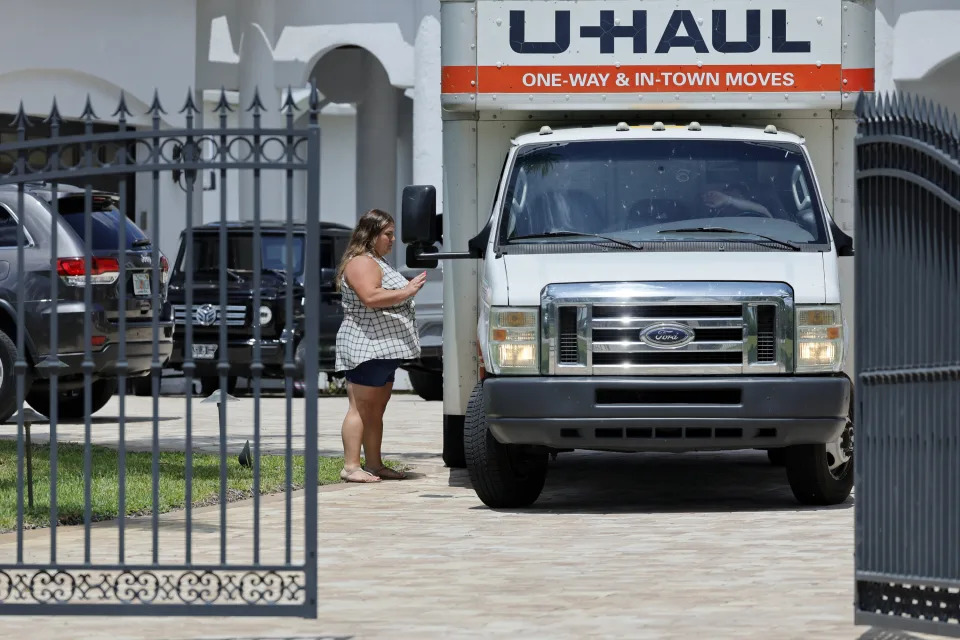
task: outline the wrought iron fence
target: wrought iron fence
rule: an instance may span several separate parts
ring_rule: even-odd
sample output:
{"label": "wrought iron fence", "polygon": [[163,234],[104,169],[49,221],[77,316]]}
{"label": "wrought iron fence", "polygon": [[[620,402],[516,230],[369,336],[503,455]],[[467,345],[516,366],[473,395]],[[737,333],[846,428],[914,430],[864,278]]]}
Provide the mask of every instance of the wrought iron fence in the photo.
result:
{"label": "wrought iron fence", "polygon": [[960,130],[956,116],[920,97],[898,94],[861,97],[858,106],[857,172],[856,361],[858,396],[856,495],[856,616],[858,623],[960,636],[960,329]]}
{"label": "wrought iron fence", "polygon": [[[4,422],[16,410],[16,557],[0,559],[0,614],[316,615],[317,398],[320,267],[318,92],[311,87],[302,117],[290,90],[280,110],[282,126],[262,127],[265,108],[258,92],[249,106],[252,127],[227,126],[232,107],[224,90],[214,110],[217,127],[196,126],[201,113],[190,90],[180,111],[184,127],[162,127],[164,109],[156,93],[147,113],[152,125],[140,129],[129,124],[131,113],[122,94],[114,114],[116,131],[93,131],[97,119],[88,97],[81,135],[60,136],[61,115],[55,100],[47,118],[50,137],[28,139],[33,123],[22,107],[14,120],[18,140],[0,145],[0,288],[0,413]],[[252,292],[239,338],[227,322],[210,323],[188,312],[180,325],[174,322],[169,262],[159,249],[159,231],[164,224],[179,224],[161,209],[161,176],[173,176],[185,191],[185,227],[176,269],[184,279],[175,286],[186,311],[204,303],[220,318],[236,302],[227,193],[238,169],[252,182],[251,268],[239,276]],[[128,440],[131,430],[126,380],[149,374],[153,407],[150,419],[150,518],[128,519]],[[216,439],[218,460],[217,515],[197,510],[194,493],[194,453],[198,423],[192,384],[203,366],[219,389]],[[58,504],[58,429],[69,416],[83,421],[83,537],[79,540],[62,528]],[[94,430],[106,429],[91,416],[111,398],[117,387],[117,518],[102,527],[92,504]],[[271,399],[270,420],[285,422],[277,449],[284,467],[282,518],[265,520],[261,497],[264,404],[263,379],[270,371],[284,381],[284,400]],[[45,416],[49,424],[49,532],[28,532],[25,522],[33,501],[29,434]],[[253,431],[246,463],[251,469],[252,516],[228,523],[228,464],[237,464],[227,434],[237,424]],[[160,518],[161,440],[172,436],[183,443],[183,512],[168,520]],[[260,247],[267,231],[261,210],[277,211],[280,202],[261,203],[264,173],[277,172],[285,187],[285,216],[270,227],[283,238],[283,265],[265,264]],[[182,423],[161,418],[174,399],[161,398],[162,368],[179,357],[187,388]],[[195,212],[198,174],[207,170],[219,176],[219,224],[202,228]],[[128,195],[138,174],[148,175],[149,238],[127,222]],[[252,381],[252,410],[234,410],[228,391],[240,365]],[[197,284],[201,259],[196,242],[199,233],[213,234],[218,253],[203,288]],[[98,176],[117,176],[116,193],[95,191],[89,182]],[[294,498],[294,453],[303,454],[303,493]],[[108,247],[98,237],[99,225],[115,226],[116,236]],[[304,225],[295,223],[295,196],[303,203]],[[269,302],[261,292],[268,276],[276,291]],[[220,534],[197,546],[197,529]],[[295,382],[302,377],[305,399],[295,401]],[[209,326],[205,344],[199,345],[198,331]],[[81,224],[71,226],[68,216],[80,214]],[[250,363],[236,362],[238,354],[248,354]],[[305,194],[294,192],[305,181]],[[275,368],[267,372],[267,355]]]}

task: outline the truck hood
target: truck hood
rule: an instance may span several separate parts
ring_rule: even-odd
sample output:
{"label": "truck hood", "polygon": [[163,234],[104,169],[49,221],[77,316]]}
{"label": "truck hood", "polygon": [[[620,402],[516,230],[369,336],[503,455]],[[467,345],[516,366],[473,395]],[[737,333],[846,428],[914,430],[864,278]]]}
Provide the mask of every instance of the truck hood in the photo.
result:
{"label": "truck hood", "polygon": [[549,284],[595,282],[731,281],[756,282],[783,282],[793,287],[796,303],[814,304],[826,302],[823,254],[819,252],[740,252],[718,253],[697,252],[679,253],[657,252],[619,252],[576,254],[503,255],[508,288],[509,305],[539,306],[541,291]]}

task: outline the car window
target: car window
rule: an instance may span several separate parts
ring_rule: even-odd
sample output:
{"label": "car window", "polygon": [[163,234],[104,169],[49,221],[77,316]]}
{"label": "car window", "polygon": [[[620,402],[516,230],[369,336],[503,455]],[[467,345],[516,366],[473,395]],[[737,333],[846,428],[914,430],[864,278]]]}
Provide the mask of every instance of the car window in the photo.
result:
{"label": "car window", "polygon": [[[107,210],[94,211],[90,214],[93,234],[92,245],[94,251],[118,250],[121,232],[125,228],[127,249],[150,247],[150,239],[135,223],[124,216],[115,207]],[[61,212],[61,216],[79,235],[81,240],[85,241],[85,218],[86,214],[82,211],[65,213]]]}
{"label": "car window", "polygon": [[[204,232],[194,234],[193,257],[194,271],[220,271],[220,241],[218,232]],[[252,233],[227,233],[227,267],[237,271],[252,271],[254,266],[254,239]],[[261,264],[264,269],[287,271],[288,252],[285,234],[266,234],[261,236]],[[304,248],[305,242],[302,234],[293,234],[290,255],[294,274],[299,275],[303,273]],[[182,272],[185,251],[181,250],[175,269],[177,273]]]}
{"label": "car window", "polygon": [[4,205],[0,205],[0,247],[8,248],[11,247],[17,247],[17,229],[18,223],[12,212]]}

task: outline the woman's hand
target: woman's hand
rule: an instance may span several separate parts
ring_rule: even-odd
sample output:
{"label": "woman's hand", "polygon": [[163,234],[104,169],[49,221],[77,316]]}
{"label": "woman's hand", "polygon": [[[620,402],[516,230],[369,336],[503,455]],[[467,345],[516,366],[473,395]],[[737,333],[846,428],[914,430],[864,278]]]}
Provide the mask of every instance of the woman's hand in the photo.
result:
{"label": "woman's hand", "polygon": [[403,288],[408,294],[408,298],[411,298],[415,296],[423,286],[427,277],[426,271],[425,271],[414,278]]}

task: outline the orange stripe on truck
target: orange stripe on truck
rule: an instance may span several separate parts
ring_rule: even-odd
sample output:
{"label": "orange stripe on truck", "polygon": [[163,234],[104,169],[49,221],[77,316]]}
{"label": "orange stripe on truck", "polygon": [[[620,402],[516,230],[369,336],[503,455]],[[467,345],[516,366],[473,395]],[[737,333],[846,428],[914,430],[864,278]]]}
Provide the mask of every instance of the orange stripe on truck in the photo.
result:
{"label": "orange stripe on truck", "polygon": [[842,70],[839,64],[824,65],[802,64],[795,65],[638,65],[617,67],[612,65],[547,66],[445,66],[442,72],[442,92],[447,94],[480,93],[647,93],[718,92],[733,91],[745,93],[775,92],[786,93],[800,92],[873,91],[874,72],[872,68]]}

